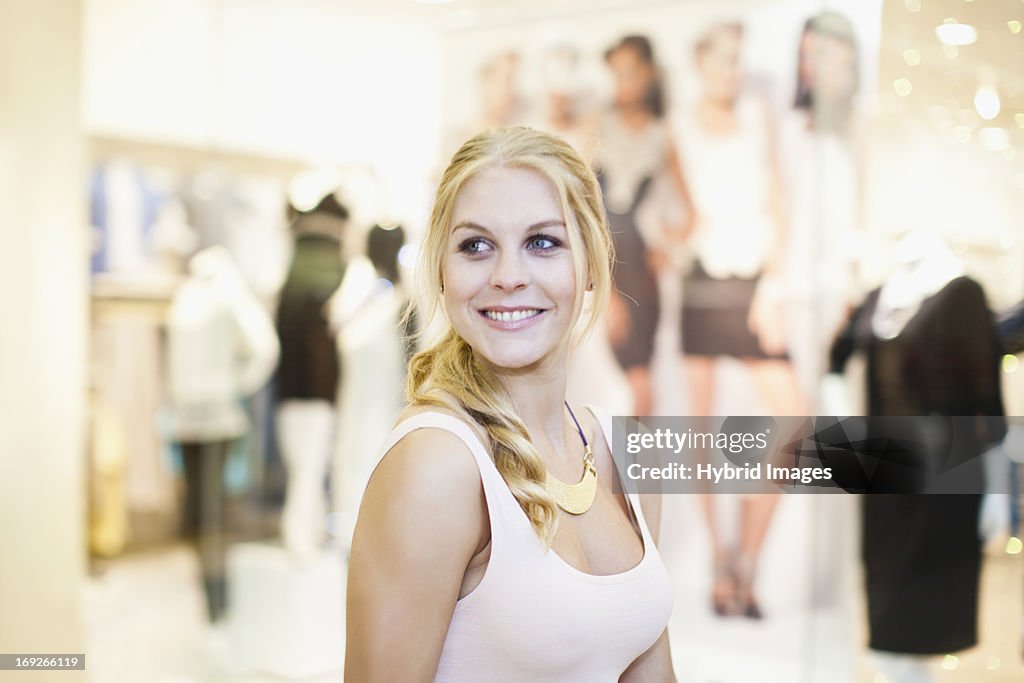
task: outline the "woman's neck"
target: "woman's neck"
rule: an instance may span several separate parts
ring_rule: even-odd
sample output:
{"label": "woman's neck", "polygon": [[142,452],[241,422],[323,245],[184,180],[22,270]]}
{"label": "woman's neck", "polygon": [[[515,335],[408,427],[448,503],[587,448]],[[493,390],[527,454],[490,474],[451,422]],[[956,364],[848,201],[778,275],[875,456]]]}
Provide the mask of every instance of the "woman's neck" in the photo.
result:
{"label": "woman's neck", "polygon": [[557,110],[549,112],[548,121],[550,126],[559,132],[569,131],[574,127],[575,121],[572,112],[568,111],[560,111]]}
{"label": "woman's neck", "polygon": [[[548,363],[527,373],[502,373],[502,380],[517,413],[528,430],[532,440],[542,453],[563,451],[571,442],[580,440],[567,416],[566,401],[567,374],[564,363]],[[574,412],[578,414],[579,410],[574,408]]]}
{"label": "woman's neck", "polygon": [[617,106],[616,110],[623,125],[628,129],[635,131],[641,130],[648,124],[652,117],[650,112],[643,104],[638,103],[634,104],[622,104]]}
{"label": "woman's neck", "polygon": [[698,101],[696,107],[697,118],[704,130],[713,135],[729,135],[737,130],[735,102],[712,98],[705,96]]}

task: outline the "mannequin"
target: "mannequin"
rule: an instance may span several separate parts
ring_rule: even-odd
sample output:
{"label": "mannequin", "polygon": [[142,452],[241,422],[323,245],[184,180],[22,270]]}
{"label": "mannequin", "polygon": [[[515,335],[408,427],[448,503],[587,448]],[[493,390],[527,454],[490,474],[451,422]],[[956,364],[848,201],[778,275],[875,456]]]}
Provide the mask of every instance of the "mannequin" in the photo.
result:
{"label": "mannequin", "polygon": [[287,474],[285,501],[281,519],[281,532],[285,547],[296,564],[303,565],[313,560],[324,540],[326,509],[324,485],[331,456],[335,425],[335,405],[340,371],[334,336],[328,325],[326,304],[341,283],[345,268],[342,258],[341,238],[350,214],[333,194],[326,195],[311,211],[299,213],[293,225],[295,248],[278,307],[276,324],[281,343],[281,361],[276,377],[276,424],[280,450]]}
{"label": "mannequin", "polygon": [[[980,286],[964,274],[960,262],[936,234],[917,230],[896,245],[897,268],[883,286],[870,293],[832,347],[832,372],[839,372],[855,349],[867,353],[868,414],[874,416],[977,415],[975,434],[964,436],[957,446],[981,454],[1005,435],[998,363],[1000,354],[993,321]],[[877,666],[892,682],[930,681],[927,656],[953,652],[973,646],[977,641],[977,604],[981,554],[979,523],[982,494],[873,494],[862,497],[862,557],[865,567],[870,639]],[[980,456],[961,466],[962,476],[984,478]],[[898,467],[881,462],[874,474],[898,476]],[[937,442],[933,457],[940,458],[949,444]]]}
{"label": "mannequin", "polygon": [[174,295],[168,317],[167,363],[168,385],[165,428],[173,440],[181,445],[185,467],[186,489],[184,524],[186,535],[197,534],[202,577],[210,622],[219,620],[226,607],[223,469],[233,441],[245,435],[249,426],[240,400],[255,393],[269,378],[278,359],[279,347],[269,316],[248,289],[226,250],[212,246],[193,257],[189,264],[190,276]]}
{"label": "mannequin", "polygon": [[162,198],[159,192],[136,165],[128,157],[116,156],[96,167],[92,174],[90,190],[90,221],[94,236],[91,270],[93,274],[102,272],[140,274],[153,265],[151,234]]}
{"label": "mannequin", "polygon": [[377,441],[378,435],[387,434],[401,407],[406,360],[405,338],[410,338],[412,330],[404,330],[399,324],[408,299],[401,282],[398,254],[405,240],[403,229],[398,225],[389,229],[376,225],[367,234],[366,255],[351,263],[338,293],[331,301],[332,320],[339,330],[338,347],[346,371],[340,389],[340,428],[332,479],[333,510],[340,513],[332,533],[340,538],[344,548],[349,546],[361,498],[382,442]]}

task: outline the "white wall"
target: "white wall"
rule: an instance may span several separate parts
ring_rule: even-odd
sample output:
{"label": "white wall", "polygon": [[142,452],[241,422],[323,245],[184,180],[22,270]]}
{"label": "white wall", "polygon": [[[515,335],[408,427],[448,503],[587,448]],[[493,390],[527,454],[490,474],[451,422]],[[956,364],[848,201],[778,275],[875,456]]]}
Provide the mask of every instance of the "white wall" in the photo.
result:
{"label": "white wall", "polygon": [[85,0],[85,39],[83,55],[83,117],[87,133],[300,160],[316,164],[364,164],[385,180],[402,216],[422,211],[422,181],[436,157],[440,109],[440,51],[437,34],[429,25],[371,14],[361,3],[314,0]]}
{"label": "white wall", "polygon": [[[0,290],[3,303],[0,324],[0,611],[0,653],[74,653],[83,651],[79,598],[85,563],[83,461],[88,252],[84,200],[83,145],[78,123],[78,61],[80,42],[80,0],[0,0],[0,203]],[[0,675],[5,681],[84,681],[84,672],[45,671]]]}

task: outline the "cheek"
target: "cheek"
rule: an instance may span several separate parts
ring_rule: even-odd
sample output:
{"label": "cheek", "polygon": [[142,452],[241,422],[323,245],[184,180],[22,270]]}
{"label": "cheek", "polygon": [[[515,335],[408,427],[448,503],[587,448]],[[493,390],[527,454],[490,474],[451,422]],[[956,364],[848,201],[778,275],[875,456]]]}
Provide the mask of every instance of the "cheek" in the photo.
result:
{"label": "cheek", "polygon": [[557,268],[550,268],[549,285],[551,290],[552,296],[556,296],[560,299],[571,304],[575,296],[576,285],[574,265],[570,257]]}
{"label": "cheek", "polygon": [[456,313],[475,295],[479,288],[476,282],[472,269],[461,267],[442,270],[442,274],[444,285],[444,290],[441,295],[446,310],[451,314]]}

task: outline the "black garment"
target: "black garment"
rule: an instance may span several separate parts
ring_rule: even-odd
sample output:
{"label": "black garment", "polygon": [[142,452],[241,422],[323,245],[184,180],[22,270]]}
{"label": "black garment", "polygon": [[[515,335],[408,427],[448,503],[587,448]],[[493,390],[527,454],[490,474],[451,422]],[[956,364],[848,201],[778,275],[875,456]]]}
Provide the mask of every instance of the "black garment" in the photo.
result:
{"label": "black garment", "polygon": [[281,293],[276,319],[276,325],[281,344],[279,364],[276,375],[276,397],[278,401],[293,399],[324,399],[334,404],[341,370],[335,339],[330,330],[324,308],[326,303],[339,286],[345,269],[341,256],[339,240],[328,236],[314,233],[301,235],[296,240],[295,249],[287,278]]}
{"label": "black garment", "polygon": [[[942,654],[968,648],[977,643],[977,603],[982,544],[977,529],[981,498],[980,494],[929,494],[923,495],[867,494],[862,499],[862,555],[865,571],[871,649],[903,653]],[[1000,351],[993,318],[979,283],[961,276],[924,301],[894,339],[879,339],[871,330],[880,291],[875,289],[855,312],[832,348],[832,372],[839,372],[855,349],[864,351],[867,357],[868,413],[872,416],[977,416],[975,433],[960,436],[955,450],[979,455],[1005,434],[999,370]],[[982,478],[982,461],[979,456],[962,465],[964,476]],[[932,433],[936,459],[951,451],[949,443]]]}
{"label": "black garment", "polygon": [[221,619],[227,607],[226,564],[227,530],[226,525],[226,499],[222,481],[226,462],[230,449],[230,441],[186,442],[181,444],[185,477],[185,500],[183,508],[183,533],[195,546],[198,553],[208,618],[211,623]]}
{"label": "black garment", "polygon": [[[657,277],[649,265],[646,246],[640,233],[637,222],[637,211],[646,196],[653,179],[647,175],[640,183],[630,206],[626,212],[620,213],[614,211],[606,205],[607,220],[611,231],[616,257],[613,272],[615,286],[626,299],[626,306],[630,315],[628,335],[620,347],[613,349],[617,359],[623,369],[650,364],[654,351],[655,335],[660,315],[660,298]],[[598,175],[603,191],[605,187],[604,173]]]}
{"label": "black garment", "polygon": [[998,324],[999,332],[1004,352],[1008,354],[1018,354],[1024,351],[1024,301],[1021,301],[1008,311],[999,316]]}
{"label": "black garment", "polygon": [[747,359],[788,359],[788,353],[768,354],[761,348],[757,337],[750,329],[747,323],[751,306],[760,276],[749,278],[732,277],[721,279],[711,277],[698,259],[684,279],[681,324],[681,340],[683,352],[689,355],[712,356],[728,356]]}

